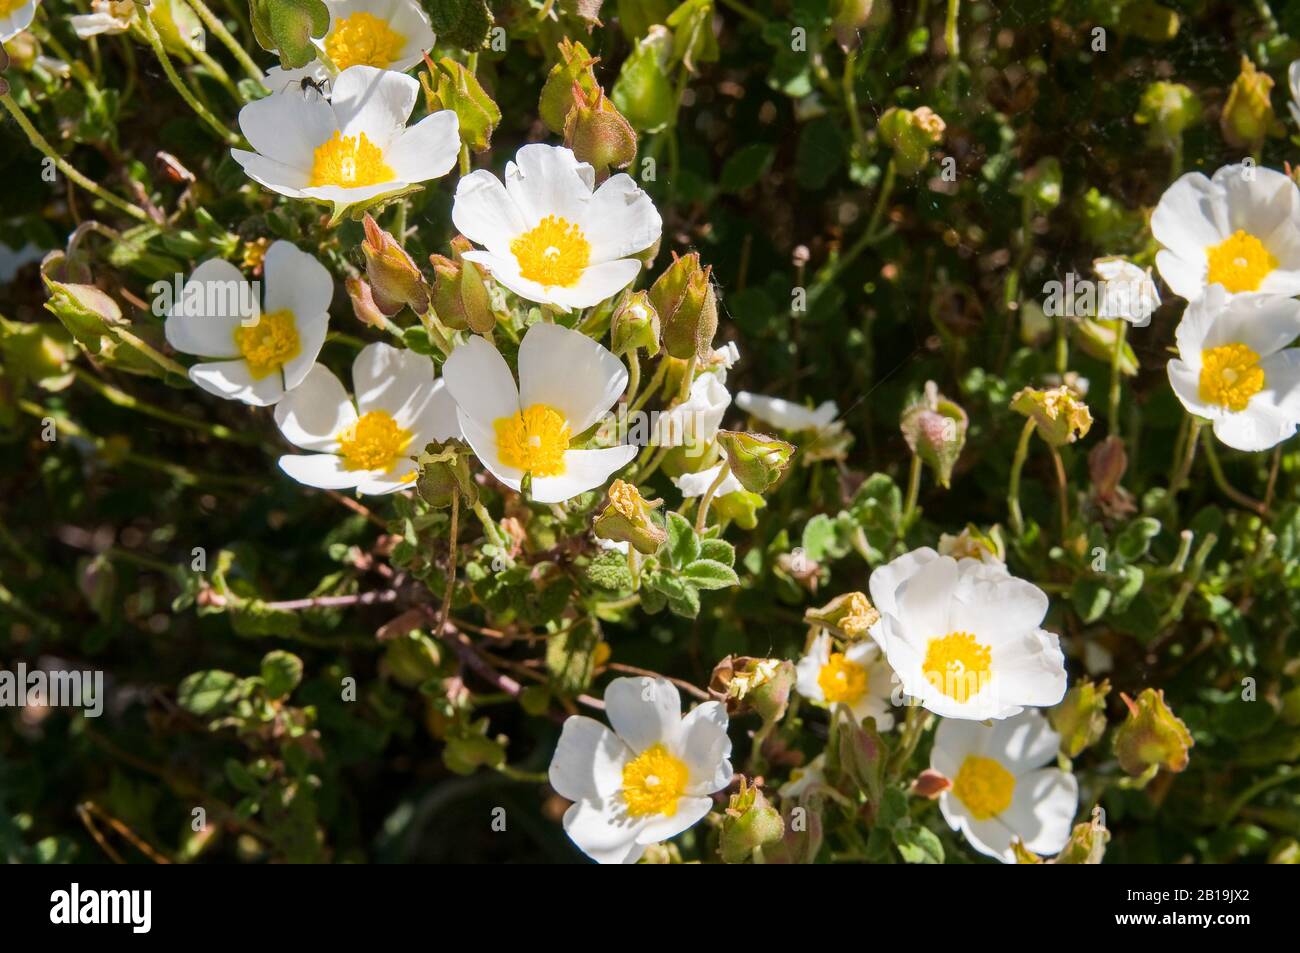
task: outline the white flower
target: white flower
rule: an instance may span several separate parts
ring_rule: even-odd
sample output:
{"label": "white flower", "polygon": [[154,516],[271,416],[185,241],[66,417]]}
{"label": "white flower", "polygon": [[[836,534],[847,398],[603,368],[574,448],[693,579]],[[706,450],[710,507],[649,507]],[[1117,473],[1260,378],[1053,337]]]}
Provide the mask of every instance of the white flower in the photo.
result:
{"label": "white flower", "polygon": [[1079,799],[1077,778],[1054,767],[1043,767],[1056,758],[1060,740],[1039,711],[1030,709],[990,726],[970,721],[943,719],[937,728],[929,767],[947,777],[953,785],[939,796],[940,810],[952,830],[961,832],[978,852],[1014,864],[1013,839],[1019,838],[1028,850],[1041,854],[1057,854],[1068,842]]}
{"label": "white flower", "polygon": [[0,42],[6,42],[30,26],[40,0],[0,0]]}
{"label": "white flower", "polygon": [[134,0],[92,0],[90,14],[71,15],[69,20],[77,37],[84,40],[97,35],[112,35],[126,32],[134,22],[136,7]]}
{"label": "white flower", "polygon": [[1097,317],[1103,319],[1122,319],[1137,327],[1145,327],[1150,324],[1151,316],[1159,306],[1160,300],[1157,288],[1151,278],[1149,269],[1143,269],[1121,257],[1109,257],[1094,260],[1094,269],[1102,280],[1098,292]]}
{"label": "white flower", "polygon": [[692,381],[688,399],[669,410],[659,413],[655,419],[654,440],[658,446],[673,447],[687,445],[703,448],[712,442],[733,398],[719,377],[713,373],[702,373]]}
{"label": "white flower", "polygon": [[568,148],[532,143],[521,148],[505,170],[505,185],[487,170],[477,170],[459,180],[452,212],[453,223],[461,233],[487,250],[467,252],[463,257],[485,266],[496,280],[522,298],[567,309],[588,307],[604,301],[634,281],[642,264],[631,256],[653,245],[660,237],[662,222],[648,195],[627,174],[615,174],[595,190],[595,172],[590,164],[579,162]]}
{"label": "white flower", "polygon": [[1288,80],[1291,96],[1291,100],[1288,104],[1291,115],[1295,122],[1300,126],[1300,58],[1289,65],[1288,72]]}
{"label": "white flower", "polygon": [[333,278],[314,257],[285,241],[275,241],[267,250],[264,261],[265,295],[259,311],[254,288],[231,263],[216,259],[201,263],[190,276],[169,311],[163,330],[169,344],[178,351],[216,360],[191,366],[189,376],[199,387],[221,397],[257,406],[273,405],[305,379],[324,342],[328,326],[328,310],[333,294]]}
{"label": "white flower", "polygon": [[835,401],[826,401],[813,410],[783,399],[742,391],[736,395],[736,403],[739,408],[754,417],[780,430],[796,432],[808,430],[820,430],[829,426],[840,413]]}
{"label": "white flower", "polygon": [[1300,421],[1300,349],[1287,347],[1300,333],[1300,303],[1293,299],[1261,295],[1242,295],[1229,298],[1221,288],[1211,287],[1203,298],[1189,305],[1175,333],[1179,356],[1168,363],[1168,374],[1176,396],[1190,413],[1212,421],[1214,435],[1223,443],[1238,450],[1257,451],[1270,449],[1294,434]]}
{"label": "white flower", "polygon": [[814,786],[823,784],[825,780],[825,765],[826,755],[824,751],[803,767],[791,769],[787,782],[780,787],[777,792],[780,797],[790,799],[797,798],[810,788]]}
{"label": "white flower", "polygon": [[729,786],[732,776],[727,710],[720,702],[704,702],[682,718],[679,691],[665,679],[638,677],[613,679],[604,693],[606,713],[613,731],[591,718],[575,715],[566,720],[549,769],[549,782],[557,793],[574,802],[564,814],[563,825],[567,834],[585,854],[600,863],[636,863],[648,845],[671,838],[699,822],[713,807],[710,795]]}
{"label": "white flower", "polygon": [[444,365],[444,376],[458,407],[460,426],[477,457],[498,480],[518,491],[526,472],[532,474],[531,497],[542,503],[561,502],[600,486],[637,454],[637,446],[625,444],[601,449],[570,449],[570,441],[599,422],[626,387],[627,373],[620,360],[608,350],[584,334],[545,322],[529,327],[518,350],[519,388],[504,358],[495,347],[477,335],[455,349]]}
{"label": "white flower", "polygon": [[1183,174],[1162,196],[1151,218],[1152,234],[1163,247],[1155,259],[1160,274],[1175,293],[1190,300],[1198,299],[1209,285],[1221,284],[1228,293],[1257,292],[1290,296],[1300,293],[1300,190],[1288,176],[1270,169],[1239,164],[1221,167],[1210,180],[1200,173]]}
{"label": "white flower", "polygon": [[284,88],[244,106],[239,113],[239,127],[256,152],[232,149],[231,154],[251,178],[279,194],[331,203],[338,209],[402,190],[413,184],[444,175],[455,164],[460,146],[457,115],[449,110],[436,111],[408,128],[405,124],[413,110],[420,89],[418,81],[408,75],[366,66],[356,66],[342,72],[332,84],[331,97],[303,96],[300,89]]}
{"label": "white flower", "polygon": [[817,636],[808,652],[796,665],[797,689],[804,697],[824,706],[844,705],[858,723],[868,717],[874,717],[878,731],[888,731],[893,725],[894,719],[890,708],[893,683],[893,673],[879,646],[868,640],[851,644],[844,653],[834,651],[831,636],[824,631]]}
{"label": "white flower", "polygon": [[430,442],[459,437],[454,404],[442,380],[435,380],[431,358],[381,343],[372,343],[361,350],[353,362],[352,377],[356,401],[350,399],[338,378],[323,365],[314,365],[302,384],[275,407],[275,420],[285,438],[311,454],[281,456],[280,469],[302,484],[325,489],[355,488],[362,494],[381,495],[409,487],[417,475],[413,459]]}
{"label": "white flower", "polygon": [[903,691],[943,717],[979,720],[1005,718],[1019,713],[1023,706],[1049,706],[1058,703],[1065,693],[1066,675],[1058,636],[1039,628],[1048,610],[1048,598],[1037,586],[1011,576],[1002,566],[969,559],[955,560],[927,547],[912,551],[875,570],[869,579],[871,599],[882,618],[871,631],[901,681]]}
{"label": "white flower", "polygon": [[434,48],[435,37],[427,15],[415,0],[325,0],[330,16],[330,25],[324,37],[314,41],[336,71],[343,71],[353,66],[360,65],[403,72],[422,61],[424,53]]}
{"label": "white flower", "polygon": [[[724,465],[720,463],[710,468],[692,473],[687,473],[671,478],[684,499],[702,496],[713,483]],[[715,498],[743,490],[742,486],[730,471],[715,492]]]}

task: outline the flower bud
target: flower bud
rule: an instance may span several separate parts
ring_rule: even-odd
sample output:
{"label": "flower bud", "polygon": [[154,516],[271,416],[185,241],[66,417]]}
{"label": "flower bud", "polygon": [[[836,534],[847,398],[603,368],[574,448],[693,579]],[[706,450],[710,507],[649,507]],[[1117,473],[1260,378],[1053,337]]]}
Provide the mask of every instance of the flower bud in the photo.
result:
{"label": "flower bud", "polygon": [[777,845],[782,839],[785,832],[783,816],[769,802],[759,787],[750,784],[742,777],[739,793],[732,795],[721,825],[720,852],[724,862],[730,864],[742,863],[754,855],[756,860],[761,860],[764,847]]}
{"label": "flower bud", "polygon": [[921,772],[913,782],[909,791],[915,796],[931,800],[937,799],[941,794],[952,787],[952,781],[938,771],[927,768]]}
{"label": "flower bud", "polygon": [[1180,141],[1186,129],[1200,121],[1202,113],[1202,106],[1195,93],[1184,84],[1159,81],[1149,84],[1142,94],[1134,120],[1139,125],[1150,126],[1149,135],[1153,144],[1169,147]]}
{"label": "flower bud", "polygon": [[1189,750],[1194,744],[1193,738],[1183,722],[1175,716],[1164,700],[1162,690],[1147,688],[1140,693],[1136,701],[1121,692],[1121,698],[1129,710],[1129,717],[1115,732],[1113,744],[1120,766],[1130,775],[1139,776],[1159,768],[1175,773],[1185,770],[1189,761]]}
{"label": "flower bud", "polygon": [[443,508],[451,505],[453,494],[459,494],[467,505],[473,505],[478,500],[478,488],[469,469],[468,461],[472,453],[468,446],[458,439],[454,438],[440,443],[431,443],[417,456],[418,476],[416,482],[416,491],[425,502],[437,508]]}
{"label": "flower bud", "polygon": [[1100,807],[1095,807],[1089,821],[1075,825],[1067,844],[1051,862],[1057,864],[1101,864],[1110,835],[1102,820],[1102,813]]}
{"label": "flower bud", "polygon": [[652,512],[664,502],[660,499],[646,501],[635,486],[622,480],[615,480],[608,490],[608,501],[604,509],[594,520],[593,531],[598,538],[619,542],[626,542],[643,555],[653,555],[667,539],[667,533],[652,517]]}
{"label": "flower bud", "polygon": [[692,356],[705,360],[712,354],[712,341],[717,328],[717,307],[711,280],[711,266],[701,267],[698,253],[693,252],[685,256],[675,257],[672,263],[650,288],[649,299],[656,311],[662,324],[664,346],[670,355],[681,360],[689,360]]}
{"label": "flower bud", "polygon": [[1038,435],[1052,446],[1058,447],[1076,441],[1087,434],[1092,424],[1092,418],[1087,406],[1066,386],[1059,386],[1049,391],[1026,387],[1014,396],[1010,406],[1013,410],[1035,421]]}
{"label": "flower bud", "polygon": [[1090,499],[1108,519],[1123,519],[1137,510],[1132,494],[1120,485],[1127,468],[1127,457],[1122,438],[1112,435],[1091,450],[1088,457],[1088,464],[1091,484]]}
{"label": "flower bud", "polygon": [[1249,58],[1243,55],[1240,74],[1234,82],[1220,117],[1221,132],[1226,142],[1232,146],[1257,151],[1264,139],[1274,131],[1275,120],[1270,95],[1274,83],[1270,75],[1258,71]]}
{"label": "flower bud", "polygon": [[464,260],[463,255],[473,247],[466,237],[458,235],[450,243],[453,254],[451,258],[436,254],[430,255],[430,262],[434,269],[435,277],[432,293],[432,304],[439,319],[448,327],[458,330],[468,329],[480,334],[487,334],[495,325],[496,319],[491,307],[489,294],[478,265]]}
{"label": "flower bud", "polygon": [[922,402],[905,410],[900,421],[900,429],[911,451],[933,469],[938,482],[945,488],[949,487],[953,469],[964,446],[968,427],[968,417],[963,408],[941,394],[933,381],[927,381]]}
{"label": "flower bud", "polygon": [[819,624],[833,629],[848,641],[860,641],[868,636],[869,629],[879,621],[880,614],[863,593],[855,591],[838,596],[822,607],[808,609],[805,613],[805,620],[811,623]]}
{"label": "flower bud", "polygon": [[796,448],[791,444],[769,435],[719,430],[716,439],[730,465],[731,471],[744,488],[751,492],[762,494],[775,485],[788,466]]}
{"label": "flower bud", "polygon": [[366,237],[361,246],[366,262],[367,274],[376,306],[390,317],[409,305],[416,314],[423,314],[429,306],[429,288],[423,275],[410,257],[391,234],[381,228],[368,213],[364,216],[363,223]]}
{"label": "flower bud", "polygon": [[898,174],[908,177],[916,175],[929,163],[931,147],[938,144],[942,139],[946,127],[944,121],[928,107],[923,106],[914,111],[892,106],[881,117],[878,123],[878,130],[881,137],[893,152],[893,159]]}
{"label": "flower bud", "polygon": [[1049,719],[1055,731],[1061,736],[1060,749],[1063,754],[1072,759],[1099,740],[1107,727],[1107,721],[1105,712],[1106,698],[1110,690],[1109,681],[1103,680],[1099,685],[1085,679],[1069,690],[1063,700],[1048,712]]}
{"label": "flower bud", "polygon": [[796,678],[794,664],[788,660],[767,658],[739,657],[729,655],[715,666],[709,685],[711,693],[726,704],[730,716],[751,710],[759,714],[765,724],[772,724],[784,716]]}
{"label": "flower bud", "polygon": [[[1090,318],[1083,318],[1072,325],[1073,339],[1081,351],[1091,357],[1109,364],[1113,357],[1116,337],[1123,319],[1101,320]],[[1123,376],[1135,376],[1139,370],[1136,355],[1131,346],[1126,339],[1121,348],[1119,371]]]}
{"label": "flower bud", "polygon": [[385,317],[376,304],[373,297],[372,289],[366,280],[360,277],[347,277],[345,281],[345,288],[352,305],[355,317],[363,323],[378,328],[383,328],[385,324]]}
{"label": "flower bud", "polygon": [[659,316],[646,291],[637,291],[628,296],[617,308],[611,318],[611,350],[617,355],[621,356],[643,347],[648,357],[654,357],[660,351],[660,325]]}
{"label": "flower bud", "polygon": [[860,43],[859,32],[872,17],[874,0],[832,0],[830,9],[832,29],[840,46],[846,50],[856,47]]}
{"label": "flower bud", "polygon": [[637,40],[633,51],[624,61],[617,79],[611,91],[611,99],[635,129],[645,132],[659,132],[673,120],[676,110],[676,102],[668,68],[673,50],[673,36],[666,27],[657,24],[651,26],[645,36]]}
{"label": "flower bud", "polygon": [[559,45],[560,61],[551,70],[543,86],[539,102],[539,114],[550,131],[556,134],[563,134],[570,109],[574,106],[575,88],[581,91],[584,98],[598,92],[599,88],[592,67],[599,59],[592,57],[583,45],[564,38]]}
{"label": "flower bud", "polygon": [[606,178],[610,169],[624,169],[635,159],[637,148],[637,135],[632,126],[599,87],[589,97],[584,95],[579,85],[574,83],[574,104],[567,114],[564,130],[564,144],[572,150],[579,161],[588,162],[596,171],[598,179]]}
{"label": "flower bud", "polygon": [[420,76],[430,112],[447,109],[456,113],[461,142],[475,152],[482,152],[490,147],[492,134],[502,118],[501,110],[480,84],[476,75],[451,58],[443,57],[435,66],[426,53],[425,62],[429,72]]}
{"label": "flower bud", "polygon": [[126,325],[120,308],[110,295],[93,285],[59,282],[42,275],[51,298],[45,303],[46,309],[53,313],[77,342],[83,346],[92,354],[99,354],[102,348],[113,345],[109,327]]}

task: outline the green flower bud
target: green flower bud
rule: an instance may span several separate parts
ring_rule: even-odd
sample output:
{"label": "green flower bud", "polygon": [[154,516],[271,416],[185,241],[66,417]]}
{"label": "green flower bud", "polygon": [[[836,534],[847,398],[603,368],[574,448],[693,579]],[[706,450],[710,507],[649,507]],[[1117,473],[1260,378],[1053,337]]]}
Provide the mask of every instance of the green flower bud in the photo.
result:
{"label": "green flower bud", "polygon": [[355,317],[364,324],[383,329],[385,325],[385,316],[375,303],[371,287],[365,279],[358,277],[347,277],[345,281],[345,289],[352,305]]}
{"label": "green flower bud", "polygon": [[470,471],[468,461],[472,454],[470,448],[460,440],[454,438],[440,443],[431,443],[417,456],[418,476],[416,482],[416,491],[425,502],[434,507],[443,508],[451,505],[452,495],[458,493],[466,504],[471,506],[478,500],[478,488]]}
{"label": "green flower bud", "polygon": [[944,121],[928,107],[921,107],[914,111],[892,106],[881,117],[878,124],[879,135],[892,151],[895,165],[898,174],[908,177],[916,175],[930,162],[930,149],[941,141],[946,127]]}
{"label": "green flower bud", "polygon": [[821,608],[810,608],[805,611],[805,621],[825,626],[832,629],[848,641],[859,641],[866,638],[870,629],[880,618],[880,614],[864,594],[856,591],[837,596]]}
{"label": "green flower bud", "polygon": [[589,163],[596,171],[598,179],[606,178],[610,169],[624,169],[635,159],[637,148],[637,136],[633,127],[599,87],[590,97],[584,95],[579,84],[574,85],[574,104],[567,114],[564,129],[564,142],[580,161]]}
{"label": "green flower bud", "polygon": [[1202,105],[1190,88],[1182,84],[1159,81],[1147,86],[1142,95],[1134,120],[1137,124],[1150,126],[1150,138],[1154,144],[1170,146],[1180,141],[1186,129],[1200,121],[1202,114]]}
{"label": "green flower bud", "polygon": [[1061,737],[1060,748],[1062,753],[1072,759],[1099,740],[1107,727],[1105,708],[1106,698],[1110,690],[1109,682],[1105,680],[1098,684],[1085,680],[1071,688],[1063,700],[1048,712],[1050,723]]}
{"label": "green flower bud", "polygon": [[751,785],[742,777],[739,793],[732,795],[721,825],[720,852],[724,863],[733,864],[742,863],[751,858],[761,862],[763,848],[779,844],[785,833],[784,821],[781,814],[769,802],[759,787]]}
{"label": "green flower bud", "polygon": [[666,24],[674,32],[674,56],[693,74],[696,70],[697,64],[718,61],[719,49],[714,31],[714,0],[685,0],[668,16]]}
{"label": "green flower bud", "polygon": [[451,58],[443,57],[435,66],[426,53],[425,60],[428,72],[420,76],[430,112],[447,108],[457,115],[460,140],[474,152],[482,152],[490,147],[492,133],[503,118],[499,107],[483,88],[476,75]]}
{"label": "green flower bud", "polygon": [[874,0],[832,0],[830,9],[832,29],[840,46],[846,50],[857,46],[860,42],[859,31],[868,24],[872,17]]}
{"label": "green flower bud", "polygon": [[604,509],[596,518],[593,525],[593,531],[598,538],[619,542],[627,542],[638,552],[648,556],[654,554],[667,539],[667,533],[652,517],[652,512],[664,503],[661,499],[646,501],[635,486],[622,480],[615,480],[608,492],[608,501]]}
{"label": "green flower bud", "polygon": [[551,70],[541,92],[539,103],[539,114],[550,131],[556,134],[563,134],[569,112],[575,101],[575,89],[580,90],[584,98],[593,95],[600,89],[592,69],[598,58],[592,57],[583,45],[564,38],[559,45],[560,61]]}
{"label": "green flower bud", "polygon": [[490,298],[481,270],[476,264],[464,260],[463,255],[473,247],[469,240],[459,235],[451,240],[452,258],[430,254],[430,262],[435,272],[432,301],[437,316],[448,327],[459,330],[468,329],[480,334],[487,334],[495,325],[496,319],[491,307]]}
{"label": "green flower bud", "polygon": [[372,216],[367,213],[362,221],[366,237],[361,246],[366,262],[367,274],[376,306],[386,315],[393,316],[405,306],[410,306],[415,313],[422,314],[429,308],[429,288],[423,275],[410,257],[391,234],[380,228]]}
{"label": "green flower bud", "polygon": [[634,128],[644,132],[659,132],[675,118],[676,102],[668,67],[672,53],[673,41],[671,33],[662,25],[654,25],[646,36],[638,40],[632,53],[624,62],[611,92],[613,102]]}
{"label": "green flower bud", "polygon": [[644,348],[648,357],[654,357],[660,351],[660,325],[658,313],[650,300],[648,292],[643,290],[632,293],[617,308],[611,318],[611,350],[617,355],[622,356],[638,349]]}
{"label": "green flower bud", "polygon": [[1043,390],[1027,387],[1016,393],[1011,403],[1011,409],[1035,421],[1039,436],[1052,446],[1062,446],[1080,439],[1088,433],[1092,424],[1092,418],[1088,407],[1065,385],[1049,390]]}
{"label": "green flower bud", "polygon": [[1193,738],[1183,722],[1173,714],[1163,698],[1163,691],[1147,688],[1140,693],[1135,702],[1122,692],[1121,697],[1130,712],[1127,720],[1116,730],[1113,741],[1115,753],[1123,770],[1135,777],[1159,768],[1175,773],[1185,770],[1189,761],[1189,751],[1194,745]]}
{"label": "green flower bud", "polygon": [[945,488],[949,487],[953,469],[964,447],[969,422],[966,412],[959,405],[942,395],[933,381],[927,381],[922,402],[904,410],[900,423],[900,429],[911,451],[934,470],[937,481]]}
{"label": "green flower bud", "polygon": [[1249,58],[1243,55],[1240,73],[1230,89],[1228,98],[1220,117],[1220,128],[1225,141],[1232,146],[1257,151],[1266,137],[1274,132],[1275,120],[1270,95],[1274,82],[1268,74],[1258,71]]}
{"label": "green flower bud", "polygon": [[1176,12],[1171,9],[1149,0],[1138,0],[1125,5],[1120,14],[1119,22],[1116,28],[1121,35],[1132,35],[1149,42],[1158,43],[1170,41],[1177,35],[1180,25],[1180,20]]}
{"label": "green flower bud", "polygon": [[119,307],[112,297],[94,285],[59,282],[42,275],[51,298],[45,303],[46,309],[53,313],[77,342],[92,354],[99,354],[106,346],[112,348],[111,326],[126,326]]}
{"label": "green flower bud", "polygon": [[788,466],[796,448],[791,444],[770,435],[718,430],[716,439],[728,461],[732,472],[745,489],[760,494],[774,486]]}
{"label": "green flower bud", "polygon": [[675,257],[672,263],[650,288],[649,299],[656,311],[662,324],[664,346],[670,355],[681,360],[706,359],[711,353],[718,322],[716,300],[711,280],[711,266],[701,267],[698,253],[693,252],[685,256]]}

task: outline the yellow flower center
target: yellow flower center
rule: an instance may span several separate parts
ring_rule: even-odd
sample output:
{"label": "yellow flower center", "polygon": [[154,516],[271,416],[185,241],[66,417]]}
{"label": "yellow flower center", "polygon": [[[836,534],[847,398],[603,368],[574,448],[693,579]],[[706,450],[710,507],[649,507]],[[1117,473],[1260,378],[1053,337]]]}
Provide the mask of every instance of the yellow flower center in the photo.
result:
{"label": "yellow flower center", "polygon": [[955,631],[944,636],[932,638],[929,642],[922,669],[927,681],[944,694],[962,703],[979,693],[986,685],[991,675],[991,653],[989,647],[977,641],[973,635],[967,632]]}
{"label": "yellow flower center", "polygon": [[1202,353],[1202,367],[1199,379],[1199,397],[1203,401],[1225,407],[1235,412],[1244,411],[1250,398],[1261,391],[1265,385],[1265,373],[1259,365],[1260,356],[1247,346],[1238,342],[1209,349]]}
{"label": "yellow flower center", "polygon": [[851,706],[857,702],[867,690],[867,672],[864,667],[847,659],[846,655],[833,652],[818,674],[818,683],[828,703],[841,703]]}
{"label": "yellow flower center", "polygon": [[655,814],[671,817],[676,813],[679,799],[684,794],[690,772],[684,762],[671,754],[662,743],[656,743],[624,766],[623,773],[623,786],[622,795],[631,816],[638,817]]}
{"label": "yellow flower center", "polygon": [[952,791],[976,820],[987,820],[1004,812],[1011,804],[1015,786],[1015,777],[996,760],[969,754],[963,762],[953,783]]}
{"label": "yellow flower center", "polygon": [[337,129],[330,139],[314,149],[313,166],[309,186],[316,187],[332,185],[348,188],[369,186],[394,180],[396,176],[392,169],[386,164],[382,150],[368,139],[364,131],[355,137],[342,135]]}
{"label": "yellow flower center", "polygon": [[249,327],[239,326],[234,329],[235,343],[248,365],[251,376],[259,381],[279,369],[301,351],[293,311],[286,309],[262,314],[257,323]]}
{"label": "yellow flower center", "polygon": [[7,16],[26,4],[29,0],[0,0],[0,16]]}
{"label": "yellow flower center", "polygon": [[390,472],[402,456],[413,438],[412,432],[398,426],[391,414],[381,410],[368,412],[338,434],[337,439],[340,445],[339,453],[348,469],[358,471],[378,471]]}
{"label": "yellow flower center", "polygon": [[494,423],[499,459],[508,466],[532,473],[534,477],[556,476],[565,473],[564,453],[568,450],[571,436],[569,427],[563,415],[548,405],[535,404],[511,416],[497,419]]}
{"label": "yellow flower center", "polygon": [[397,59],[405,42],[405,37],[392,29],[385,21],[367,12],[359,12],[341,20],[324,42],[327,55],[339,71],[355,65],[366,65],[379,68],[386,68]]}
{"label": "yellow flower center", "polygon": [[589,263],[591,246],[578,226],[558,216],[546,216],[536,227],[511,241],[511,250],[519,264],[521,276],[545,286],[571,287],[576,284]]}
{"label": "yellow flower center", "polygon": [[1279,262],[1256,237],[1238,229],[1229,238],[1207,250],[1208,271],[1207,278],[1208,283],[1219,283],[1232,293],[1256,291],[1268,274],[1278,266]]}

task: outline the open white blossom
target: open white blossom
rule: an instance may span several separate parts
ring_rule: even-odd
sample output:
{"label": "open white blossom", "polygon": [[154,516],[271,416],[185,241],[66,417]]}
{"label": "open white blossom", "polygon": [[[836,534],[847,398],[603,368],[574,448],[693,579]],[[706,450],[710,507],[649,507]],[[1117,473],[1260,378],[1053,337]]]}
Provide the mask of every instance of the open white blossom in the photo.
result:
{"label": "open white blossom", "polygon": [[330,16],[330,25],[324,36],[314,41],[320,49],[322,57],[338,72],[357,65],[363,65],[379,69],[404,72],[422,61],[424,54],[434,47],[435,37],[427,14],[415,0],[324,0]]}
{"label": "open white blossom", "polygon": [[829,707],[841,705],[847,708],[858,723],[868,717],[874,717],[878,731],[887,731],[893,726],[894,718],[891,708],[894,675],[879,646],[870,640],[853,643],[843,653],[836,651],[830,634],[823,632],[817,636],[808,652],[796,665],[797,687],[800,694],[813,702]]}

